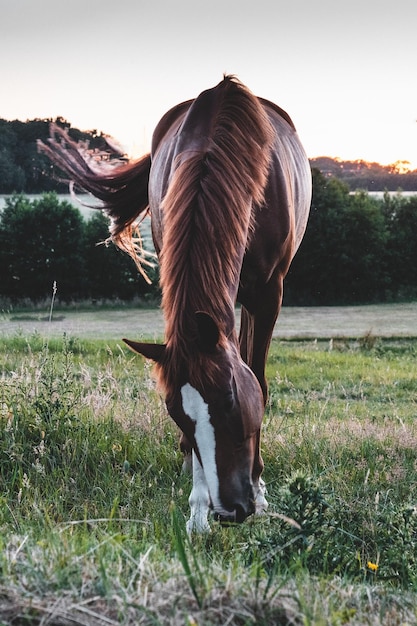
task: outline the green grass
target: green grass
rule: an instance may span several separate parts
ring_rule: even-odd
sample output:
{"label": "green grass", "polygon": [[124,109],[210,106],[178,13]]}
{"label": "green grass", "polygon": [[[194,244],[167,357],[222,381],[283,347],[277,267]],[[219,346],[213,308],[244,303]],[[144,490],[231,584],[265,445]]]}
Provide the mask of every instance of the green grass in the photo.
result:
{"label": "green grass", "polygon": [[185,532],[191,477],[182,474],[177,432],[153,383],[150,367],[115,341],[81,340],[68,337],[46,341],[38,334],[27,338],[18,335],[2,341],[0,356],[0,624],[239,624],[417,624],[417,387],[416,368],[417,340],[382,340],[369,336],[357,342],[273,341],[268,367],[270,394],[263,427],[263,454],[270,507],[266,516],[250,519],[241,526],[223,527],[213,521],[211,534],[189,539]]}

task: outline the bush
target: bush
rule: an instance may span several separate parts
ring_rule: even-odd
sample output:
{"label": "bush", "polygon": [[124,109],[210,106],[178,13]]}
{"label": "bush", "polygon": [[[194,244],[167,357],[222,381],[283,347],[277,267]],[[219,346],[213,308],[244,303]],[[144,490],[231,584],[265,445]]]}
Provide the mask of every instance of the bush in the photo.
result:
{"label": "bush", "polygon": [[410,237],[413,224],[417,225],[417,198],[408,199],[397,198],[393,203],[387,194],[383,202],[370,197],[365,191],[350,194],[347,186],[335,178],[326,178],[316,169],[313,173],[313,196],[310,217],[304,239],[290,269],[285,284],[285,305],[343,305],[386,301],[417,294],[417,242],[415,237]]}
{"label": "bush", "polygon": [[150,287],[139,274],[132,260],[113,245],[96,245],[109,237],[107,218],[99,212],[86,223],[79,210],[66,201],[60,201],[55,193],[46,193],[39,199],[31,201],[24,195],[15,195],[8,199],[1,216],[0,227],[0,266],[3,270],[0,292],[3,302],[8,298],[13,302],[29,299],[33,302],[42,301],[50,296],[53,283],[57,283],[59,300],[66,302],[74,300],[112,298],[130,300],[136,297],[158,296],[158,271],[153,269],[153,283]]}

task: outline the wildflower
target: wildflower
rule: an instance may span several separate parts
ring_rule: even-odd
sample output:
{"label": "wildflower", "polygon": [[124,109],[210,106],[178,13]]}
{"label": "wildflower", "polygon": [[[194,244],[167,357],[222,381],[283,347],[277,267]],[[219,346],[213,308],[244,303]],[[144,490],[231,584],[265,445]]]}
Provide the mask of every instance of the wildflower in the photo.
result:
{"label": "wildflower", "polygon": [[374,572],[376,572],[378,569],[378,565],[379,564],[368,561],[367,564],[368,569]]}

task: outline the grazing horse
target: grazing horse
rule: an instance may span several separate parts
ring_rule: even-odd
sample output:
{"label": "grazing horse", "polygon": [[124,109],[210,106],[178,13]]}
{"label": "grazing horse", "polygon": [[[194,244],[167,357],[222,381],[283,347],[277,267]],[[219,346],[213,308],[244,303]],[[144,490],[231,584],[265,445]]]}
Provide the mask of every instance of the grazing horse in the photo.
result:
{"label": "grazing horse", "polygon": [[[261,477],[263,463],[260,452],[260,433],[267,393],[265,365],[273,329],[282,303],[283,281],[306,228],[311,198],[311,174],[308,161],[290,117],[275,104],[255,96],[233,76],[225,76],[217,86],[201,93],[197,98],[175,106],[162,117],[154,132],[151,153],[138,161],[102,174],[90,166],[77,147],[62,130],[54,128],[48,145],[39,146],[77,184],[103,201],[103,208],[112,219],[112,239],[141,263],[134,243],[135,223],[150,210],[153,240],[160,262],[160,275],[165,323],[165,344],[151,344],[125,340],[133,350],[154,361],[169,413],[183,433],[183,447],[192,451],[193,483],[190,499],[191,516],[187,524],[188,532],[209,530],[207,518],[210,508],[219,520],[241,522],[253,513],[266,510],[265,486]],[[235,302],[241,303],[241,323],[239,337],[235,329]]]}

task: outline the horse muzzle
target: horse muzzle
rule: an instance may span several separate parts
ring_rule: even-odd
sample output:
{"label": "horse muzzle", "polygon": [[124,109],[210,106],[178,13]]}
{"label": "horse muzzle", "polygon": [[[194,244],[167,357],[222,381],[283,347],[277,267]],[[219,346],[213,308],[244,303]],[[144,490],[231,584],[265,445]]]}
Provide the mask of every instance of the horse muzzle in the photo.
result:
{"label": "horse muzzle", "polygon": [[223,524],[234,523],[242,523],[251,515],[255,513],[255,502],[252,495],[248,500],[246,504],[236,503],[230,511],[226,509],[220,509],[216,507],[213,511],[215,520]]}

